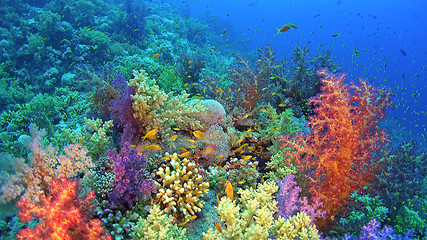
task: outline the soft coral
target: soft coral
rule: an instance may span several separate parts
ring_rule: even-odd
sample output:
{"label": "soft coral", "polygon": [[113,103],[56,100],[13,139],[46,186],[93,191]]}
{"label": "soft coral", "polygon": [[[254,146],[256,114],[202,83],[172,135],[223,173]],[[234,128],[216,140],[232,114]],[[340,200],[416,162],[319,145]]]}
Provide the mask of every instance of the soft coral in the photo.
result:
{"label": "soft coral", "polygon": [[92,191],[83,198],[77,197],[77,192],[78,182],[64,178],[57,178],[50,182],[50,194],[40,196],[40,204],[35,204],[23,197],[17,204],[19,208],[18,215],[22,222],[29,222],[33,217],[41,219],[35,229],[31,228],[24,229],[19,232],[16,237],[18,239],[83,239],[111,239],[109,235],[104,235],[104,230],[101,225],[101,221],[97,219],[90,219],[89,209],[93,206],[92,200],[95,198]]}
{"label": "soft coral", "polygon": [[321,93],[308,101],[315,106],[314,111],[315,115],[310,117],[308,125],[312,130],[312,134],[297,133],[295,137],[281,136],[279,140],[284,143],[282,148],[291,148],[284,153],[285,163],[295,165],[300,172],[304,183],[308,185],[312,199],[319,197],[324,204],[324,208],[327,212],[326,220],[316,221],[317,227],[324,227],[327,222],[333,219],[339,209],[345,202],[351,193],[372,181],[375,173],[379,166],[379,162],[373,160],[373,152],[378,150],[387,140],[387,134],[377,126],[385,116],[385,108],[392,106],[389,93],[383,90],[378,90],[364,81],[359,79],[360,86],[343,84],[346,74],[333,75],[326,70],[318,71],[322,84]]}

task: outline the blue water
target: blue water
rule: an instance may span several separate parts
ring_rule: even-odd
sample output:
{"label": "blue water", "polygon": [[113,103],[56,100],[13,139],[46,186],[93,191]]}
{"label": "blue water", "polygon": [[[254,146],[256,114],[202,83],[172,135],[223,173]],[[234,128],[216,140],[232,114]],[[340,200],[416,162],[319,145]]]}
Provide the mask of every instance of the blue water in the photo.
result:
{"label": "blue water", "polygon": [[[358,78],[366,79],[377,86],[384,86],[393,90],[395,97],[396,108],[388,114],[388,129],[396,141],[415,139],[426,149],[427,131],[427,48],[425,42],[427,38],[427,16],[424,11],[427,7],[427,1],[383,1],[379,0],[365,1],[304,1],[239,1],[213,0],[211,1],[183,1],[181,5],[189,8],[190,15],[196,17],[207,15],[212,15],[215,20],[222,23],[221,29],[227,27],[232,28],[232,34],[247,44],[248,49],[253,49],[270,43],[276,49],[278,57],[288,57],[296,45],[307,45],[310,49],[310,53],[314,54],[319,50],[332,48],[332,55],[348,75],[350,80],[354,81]],[[295,23],[298,27],[275,37],[277,29],[287,23]],[[336,32],[341,35],[333,37]],[[359,52],[356,57],[355,50]]]}

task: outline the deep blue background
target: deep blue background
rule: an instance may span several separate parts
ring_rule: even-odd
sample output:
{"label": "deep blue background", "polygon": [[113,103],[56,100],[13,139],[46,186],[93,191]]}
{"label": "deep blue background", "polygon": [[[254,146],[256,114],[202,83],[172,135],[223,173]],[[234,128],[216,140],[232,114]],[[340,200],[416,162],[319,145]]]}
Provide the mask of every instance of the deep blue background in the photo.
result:
{"label": "deep blue background", "polygon": [[[394,99],[396,103],[395,109],[389,113],[387,120],[383,125],[391,133],[393,142],[397,144],[402,140],[414,139],[421,143],[423,147],[427,148],[426,140],[427,136],[426,124],[427,120],[427,91],[426,87],[427,75],[427,15],[425,11],[427,7],[427,1],[423,0],[403,1],[364,0],[360,1],[328,1],[306,0],[292,1],[266,0],[262,1],[252,0],[206,0],[204,1],[181,1],[181,6],[191,17],[202,18],[213,16],[212,20],[218,24],[218,32],[227,27],[227,36],[241,38],[243,44],[249,44],[245,48],[254,50],[269,43],[276,49],[279,57],[289,57],[296,45],[308,45],[312,54],[320,50],[331,48],[335,61],[349,76],[349,80],[355,81],[359,77],[366,79],[377,87],[386,86],[395,92]],[[287,23],[295,23],[299,29],[292,29],[275,37],[278,28]],[[355,56],[355,49],[359,52],[359,56]],[[332,37],[336,33],[340,33],[338,37]],[[237,49],[242,46],[231,46]]]}

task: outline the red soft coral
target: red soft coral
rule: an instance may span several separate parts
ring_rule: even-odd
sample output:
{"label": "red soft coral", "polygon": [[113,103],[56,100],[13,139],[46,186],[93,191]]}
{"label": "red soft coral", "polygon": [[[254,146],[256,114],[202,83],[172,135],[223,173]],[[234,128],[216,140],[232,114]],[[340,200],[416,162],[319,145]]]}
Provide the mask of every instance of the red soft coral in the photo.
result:
{"label": "red soft coral", "polygon": [[28,222],[33,218],[41,219],[35,229],[31,228],[24,229],[19,232],[16,237],[18,239],[58,239],[64,240],[79,239],[111,239],[112,236],[104,235],[104,230],[99,219],[90,219],[90,210],[93,205],[94,196],[92,191],[83,198],[77,197],[77,192],[78,182],[65,178],[56,178],[51,181],[49,194],[40,196],[40,204],[35,204],[27,199],[23,198],[16,204],[19,208],[18,215],[22,222]]}
{"label": "red soft coral", "polygon": [[290,149],[284,153],[285,163],[295,165],[300,172],[302,178],[309,189],[312,199],[319,197],[322,201],[327,212],[326,219],[315,222],[320,227],[324,227],[328,221],[333,220],[340,207],[344,204],[350,194],[361,187],[365,186],[374,179],[375,172],[379,169],[380,163],[373,160],[373,152],[378,151],[387,140],[387,134],[377,126],[385,116],[385,108],[392,106],[389,93],[383,90],[378,90],[364,81],[359,79],[360,86],[343,84],[346,74],[335,75],[323,70],[317,73],[322,77],[322,92],[308,101],[315,106],[314,115],[309,118],[308,126],[312,129],[312,134],[297,133],[295,137],[281,136],[279,140],[284,143],[283,148]]}

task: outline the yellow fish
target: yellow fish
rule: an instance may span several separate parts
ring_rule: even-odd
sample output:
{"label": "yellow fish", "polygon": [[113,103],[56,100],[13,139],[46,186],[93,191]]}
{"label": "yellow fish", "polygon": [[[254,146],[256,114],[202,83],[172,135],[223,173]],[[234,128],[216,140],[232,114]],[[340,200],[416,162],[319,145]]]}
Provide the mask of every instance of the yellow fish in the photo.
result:
{"label": "yellow fish", "polygon": [[233,134],[231,138],[232,142],[232,148],[234,146],[234,142],[235,134]]}
{"label": "yellow fish", "polygon": [[143,138],[142,136],[142,140],[145,140],[146,138],[151,139],[155,136],[158,131],[158,128],[154,128],[156,129],[151,130],[148,132],[146,134]]}
{"label": "yellow fish", "polygon": [[226,187],[225,192],[227,196],[227,197],[231,199],[232,202],[233,200],[233,189],[232,185],[228,180],[226,183]]}
{"label": "yellow fish", "polygon": [[272,76],[268,78],[273,80],[280,77],[279,75],[275,75],[277,76]]}
{"label": "yellow fish", "polygon": [[184,222],[177,225],[181,227],[185,225],[188,221],[193,220],[197,218],[197,215],[194,215],[189,218]]}
{"label": "yellow fish", "polygon": [[246,156],[242,159],[245,161],[252,159],[251,158],[253,157],[249,155]]}
{"label": "yellow fish", "polygon": [[193,135],[200,140],[204,140],[206,138],[202,132],[200,131],[195,131],[194,130]]}
{"label": "yellow fish", "polygon": [[224,155],[220,155],[214,158],[220,159],[218,158],[224,158]]}
{"label": "yellow fish", "polygon": [[153,59],[155,59],[159,57],[161,55],[157,53],[153,55],[152,58]]}
{"label": "yellow fish", "polygon": [[177,139],[178,136],[177,135],[173,135],[170,139],[171,141],[172,139],[172,141]]}
{"label": "yellow fish", "polygon": [[192,145],[188,148],[192,149],[197,148],[197,145]]}
{"label": "yellow fish", "polygon": [[196,143],[195,140],[191,139],[188,139],[186,140],[192,143]]}
{"label": "yellow fish", "polygon": [[234,144],[236,145],[242,142],[243,142],[244,139],[240,139]]}
{"label": "yellow fish", "polygon": [[157,145],[153,144],[145,146],[144,145],[144,149],[155,150],[161,150],[161,147]]}
{"label": "yellow fish", "polygon": [[185,152],[181,154],[177,155],[180,157],[186,157],[190,155],[192,153],[188,151],[186,152]]}
{"label": "yellow fish", "polygon": [[220,201],[217,193],[216,195],[217,202],[219,205]]}

